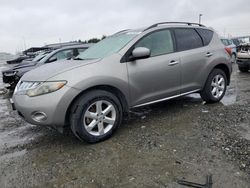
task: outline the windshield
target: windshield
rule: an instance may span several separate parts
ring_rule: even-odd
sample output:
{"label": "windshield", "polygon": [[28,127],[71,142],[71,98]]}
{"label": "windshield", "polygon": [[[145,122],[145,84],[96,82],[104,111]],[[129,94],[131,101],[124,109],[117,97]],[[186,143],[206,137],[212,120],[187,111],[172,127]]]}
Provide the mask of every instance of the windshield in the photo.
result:
{"label": "windshield", "polygon": [[39,61],[47,54],[44,52],[39,54],[31,61]]}
{"label": "windshield", "polygon": [[90,59],[97,59],[106,57],[113,54],[117,52],[121,49],[136,36],[140,33],[130,32],[126,32],[128,33],[119,34],[111,36],[99,42],[82,53],[76,58],[79,59],[83,59],[81,60]]}

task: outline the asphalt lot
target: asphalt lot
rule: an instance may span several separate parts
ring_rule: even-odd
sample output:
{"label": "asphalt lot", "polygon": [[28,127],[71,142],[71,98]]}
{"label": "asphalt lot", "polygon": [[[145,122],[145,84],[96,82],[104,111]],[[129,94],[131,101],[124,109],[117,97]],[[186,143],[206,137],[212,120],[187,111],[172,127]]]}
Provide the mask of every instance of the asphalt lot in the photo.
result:
{"label": "asphalt lot", "polygon": [[[80,142],[71,134],[63,135],[49,128],[31,125],[23,121],[11,107],[9,102],[10,94],[0,94],[0,187],[86,187],[91,188],[110,187],[165,187],[182,188],[176,183],[176,179],[184,179],[200,183],[205,183],[205,177],[209,174],[213,174],[213,187],[220,188],[246,188],[250,186],[250,73],[240,73],[235,65],[232,77],[232,82],[225,97],[221,103],[210,105],[204,104],[199,95],[195,94],[169,101],[134,110],[131,114],[131,119],[124,121],[122,126],[111,139],[97,144],[88,144]],[[0,67],[1,71],[6,65],[2,62]],[[0,78],[0,88],[4,87]]]}

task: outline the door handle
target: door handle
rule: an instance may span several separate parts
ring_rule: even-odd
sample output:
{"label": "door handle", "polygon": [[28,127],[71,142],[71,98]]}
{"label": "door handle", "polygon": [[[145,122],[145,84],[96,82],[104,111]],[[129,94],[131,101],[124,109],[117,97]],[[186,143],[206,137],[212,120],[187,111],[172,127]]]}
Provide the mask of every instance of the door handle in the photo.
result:
{"label": "door handle", "polygon": [[179,61],[172,60],[169,64],[169,66],[173,66],[179,64]]}
{"label": "door handle", "polygon": [[208,52],[206,55],[206,57],[210,57],[214,54],[209,52]]}

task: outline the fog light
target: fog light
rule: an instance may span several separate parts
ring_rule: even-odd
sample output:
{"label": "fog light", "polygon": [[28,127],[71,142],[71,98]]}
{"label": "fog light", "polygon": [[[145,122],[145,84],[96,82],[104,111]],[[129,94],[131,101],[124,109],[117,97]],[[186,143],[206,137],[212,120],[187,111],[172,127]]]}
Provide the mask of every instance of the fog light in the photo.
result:
{"label": "fog light", "polygon": [[46,114],[43,112],[34,112],[32,115],[32,119],[37,122],[41,122],[46,120],[47,118]]}

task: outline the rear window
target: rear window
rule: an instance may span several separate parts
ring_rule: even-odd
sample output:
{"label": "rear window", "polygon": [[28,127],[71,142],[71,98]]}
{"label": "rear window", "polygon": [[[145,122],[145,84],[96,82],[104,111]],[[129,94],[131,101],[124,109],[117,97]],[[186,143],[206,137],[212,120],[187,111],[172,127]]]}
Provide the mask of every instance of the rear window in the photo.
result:
{"label": "rear window", "polygon": [[175,28],[175,32],[177,47],[178,51],[182,51],[194,49],[199,48],[203,46],[203,43],[201,38],[197,32],[193,29],[177,28],[176,30]]}
{"label": "rear window", "polygon": [[205,46],[206,46],[211,42],[213,35],[213,31],[205,29],[201,29],[200,28],[196,29],[198,33],[199,33],[203,40]]}

